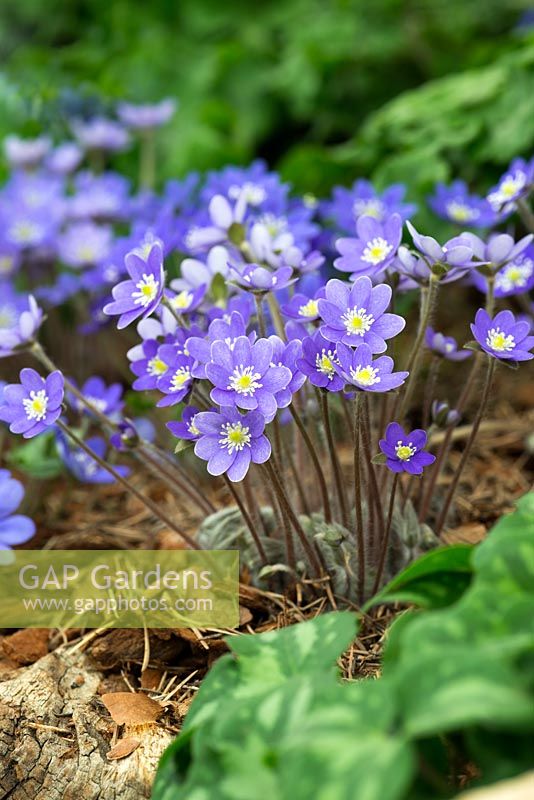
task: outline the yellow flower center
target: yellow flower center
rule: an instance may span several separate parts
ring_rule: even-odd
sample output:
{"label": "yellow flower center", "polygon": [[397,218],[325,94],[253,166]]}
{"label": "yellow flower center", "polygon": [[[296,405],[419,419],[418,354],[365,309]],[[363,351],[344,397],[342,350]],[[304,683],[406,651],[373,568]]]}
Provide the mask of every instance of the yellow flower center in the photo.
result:
{"label": "yellow flower center", "polygon": [[306,317],[313,317],[318,315],[319,311],[318,304],[317,300],[310,299],[306,304],[300,306],[299,311],[299,315]]}
{"label": "yellow flower center", "polygon": [[410,460],[412,456],[416,453],[416,449],[411,442],[406,445],[399,440],[397,443],[395,450],[396,456],[401,460],[406,462]]}
{"label": "yellow flower center", "polygon": [[221,437],[218,442],[231,453],[235,450],[240,451],[245,447],[250,445],[251,439],[248,426],[244,426],[240,421],[235,423],[226,423],[221,426]]}

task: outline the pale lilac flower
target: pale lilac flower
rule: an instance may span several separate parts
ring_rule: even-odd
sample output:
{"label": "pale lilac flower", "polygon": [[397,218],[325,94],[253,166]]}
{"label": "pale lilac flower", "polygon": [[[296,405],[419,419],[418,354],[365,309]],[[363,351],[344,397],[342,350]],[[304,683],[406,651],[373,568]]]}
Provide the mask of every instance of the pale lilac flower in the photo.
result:
{"label": "pale lilac flower", "polygon": [[389,356],[381,356],[374,360],[371,349],[367,344],[362,344],[355,350],[339,342],[336,348],[337,359],[334,366],[339,375],[348,383],[362,391],[381,392],[387,392],[395,389],[403,384],[409,373],[405,371],[401,372],[393,372],[394,362]]}
{"label": "pale lilac flower", "polygon": [[126,126],[132,129],[144,131],[153,129],[161,126],[168,122],[174,114],[176,110],[176,101],[171,98],[166,98],[157,103],[136,105],[124,102],[118,105],[117,112],[120,119]]}
{"label": "pale lilac flower", "polygon": [[396,473],[406,472],[413,475],[421,475],[424,469],[436,461],[435,456],[423,450],[427,442],[427,435],[424,430],[416,429],[407,434],[397,422],[388,424],[384,439],[380,440],[379,445],[382,452],[386,457],[386,464],[389,469]]}
{"label": "pale lilac flower", "polygon": [[530,323],[526,321],[517,321],[511,311],[507,310],[500,311],[494,318],[490,317],[484,309],[478,309],[474,324],[471,324],[471,329],[477,342],[484,351],[495,358],[505,360],[522,361],[531,360],[534,356],[530,351],[534,346],[534,336],[530,335]]}
{"label": "pale lilac flower", "polygon": [[45,380],[34,370],[30,368],[23,368],[20,373],[20,384],[8,384],[4,390],[4,405],[0,406],[0,419],[9,423],[11,433],[22,434],[24,438],[30,438],[41,433],[58,419],[61,413],[64,393],[64,380],[61,372],[57,371],[50,373]]}
{"label": "pale lilac flower", "polygon": [[195,455],[208,462],[207,469],[210,474],[216,476],[226,473],[229,479],[234,482],[240,481],[246,476],[251,462],[258,464],[266,463],[271,454],[271,446],[268,438],[264,435],[265,419],[260,411],[253,411],[242,415],[235,408],[225,407],[219,412],[202,412],[196,415],[195,424],[201,435],[195,445]]}
{"label": "pale lilac flower", "polygon": [[156,241],[152,245],[146,260],[131,252],[126,256],[125,265],[131,280],[124,281],[115,286],[112,291],[114,300],[103,308],[104,312],[108,316],[120,315],[117,327],[121,329],[140,317],[146,317],[153,313],[159,305],[163,296],[164,284],[163,254],[160,244]]}

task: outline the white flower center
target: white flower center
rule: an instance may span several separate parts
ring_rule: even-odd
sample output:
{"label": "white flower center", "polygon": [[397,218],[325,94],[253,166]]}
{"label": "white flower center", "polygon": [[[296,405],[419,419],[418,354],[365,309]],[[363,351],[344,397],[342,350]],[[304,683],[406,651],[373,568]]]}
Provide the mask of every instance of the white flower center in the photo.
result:
{"label": "white flower center", "polygon": [[413,446],[410,441],[407,445],[403,444],[401,440],[399,440],[395,448],[396,457],[403,461],[409,461],[416,452],[417,448]]}
{"label": "white flower center", "polygon": [[488,200],[491,205],[498,208],[503,204],[512,200],[522,191],[526,184],[526,176],[521,171],[516,171],[515,173],[506,175],[501,182],[496,190],[488,195]]}
{"label": "white flower center", "polygon": [[534,272],[534,263],[531,259],[527,259],[521,264],[510,264],[498,273],[496,277],[495,284],[497,289],[505,291],[510,291],[516,288],[522,288],[526,286],[528,281]]}
{"label": "white flower center", "polygon": [[153,301],[157,294],[159,286],[159,282],[155,280],[154,276],[151,274],[143,274],[142,278],[136,285],[137,291],[132,294],[132,297],[136,305],[141,305],[144,309]]}
{"label": "white flower center", "polygon": [[261,205],[266,199],[267,195],[263,187],[260,186],[251,182],[246,182],[243,186],[233,185],[229,188],[228,193],[229,198],[235,200],[239,199],[241,195],[243,195],[248,205],[255,206]]}
{"label": "white flower center", "polygon": [[168,366],[162,359],[156,356],[148,361],[147,368],[147,373],[152,376],[161,376],[165,374],[168,370]]}
{"label": "white flower center", "polygon": [[29,398],[23,398],[23,404],[26,414],[26,415],[29,420],[34,419],[37,421],[41,421],[46,415],[48,403],[48,398],[45,389],[35,391],[30,391]]}
{"label": "white flower center", "polygon": [[236,391],[239,394],[247,396],[253,396],[257,390],[263,386],[259,381],[261,375],[254,371],[254,366],[246,366],[241,365],[235,367],[228,384],[227,389]]}
{"label": "white flower center", "polygon": [[316,367],[318,371],[324,375],[326,375],[329,380],[332,380],[336,372],[334,365],[336,361],[334,351],[323,348],[321,353],[318,353],[316,357]]}
{"label": "white flower center", "polygon": [[460,222],[468,222],[477,219],[480,215],[479,210],[471,207],[460,201],[453,200],[446,205],[446,210],[449,217],[455,221]]}
{"label": "white flower center", "polygon": [[251,438],[248,426],[244,426],[240,421],[235,423],[224,423],[221,427],[221,437],[219,440],[219,444],[226,448],[230,454],[235,451],[240,451],[250,446]]}
{"label": "white flower center", "polygon": [[6,305],[0,307],[0,329],[8,329],[13,327],[16,325],[18,317],[17,310],[14,306]]}
{"label": "white flower center", "polygon": [[343,314],[341,319],[345,327],[348,334],[362,336],[369,331],[374,321],[374,317],[366,312],[366,309],[354,307]]}
{"label": "white flower center", "polygon": [[353,213],[356,219],[362,216],[369,216],[379,220],[383,219],[385,209],[383,204],[377,197],[372,199],[364,200],[356,200],[353,205]]}
{"label": "white flower center", "polygon": [[180,390],[184,388],[191,378],[191,372],[189,367],[179,367],[175,372],[171,380],[170,387],[170,392],[175,392]]}
{"label": "white flower center", "polygon": [[101,398],[97,398],[89,396],[84,397],[88,403],[94,408],[102,413],[106,412],[107,406],[107,402]]}
{"label": "white flower center", "polygon": [[307,317],[311,318],[318,315],[319,311],[318,306],[318,301],[316,300],[310,299],[307,303],[299,307],[298,312],[300,316]]}
{"label": "white flower center", "polygon": [[187,426],[188,432],[195,436],[201,435],[199,430],[195,424],[195,420],[197,415],[195,414],[190,420]]}
{"label": "white flower center", "polygon": [[7,273],[10,271],[13,265],[14,261],[13,257],[6,255],[0,257],[0,274]]}
{"label": "white flower center", "polygon": [[21,244],[33,242],[39,235],[41,231],[41,227],[29,221],[21,221],[14,224],[11,234],[13,240]]}
{"label": "white flower center", "polygon": [[380,369],[369,366],[360,366],[355,369],[351,367],[350,373],[354,382],[362,386],[372,386],[378,383],[380,383],[381,379],[378,375]]}
{"label": "white flower center", "polygon": [[361,257],[365,262],[375,265],[381,263],[389,254],[393,250],[393,246],[389,244],[383,237],[376,237],[369,241],[366,246]]}
{"label": "white flower center", "polygon": [[498,328],[493,328],[488,331],[488,334],[486,340],[486,345],[493,350],[497,352],[509,352],[515,349],[515,338],[510,334],[507,335]]}
{"label": "white flower center", "polygon": [[269,213],[263,215],[259,220],[260,223],[264,225],[271,238],[275,238],[282,233],[286,231],[288,226],[287,219],[284,217],[277,217],[274,215]]}
{"label": "white flower center", "polygon": [[173,307],[177,310],[185,310],[189,308],[193,299],[193,294],[184,290],[171,299],[171,303]]}

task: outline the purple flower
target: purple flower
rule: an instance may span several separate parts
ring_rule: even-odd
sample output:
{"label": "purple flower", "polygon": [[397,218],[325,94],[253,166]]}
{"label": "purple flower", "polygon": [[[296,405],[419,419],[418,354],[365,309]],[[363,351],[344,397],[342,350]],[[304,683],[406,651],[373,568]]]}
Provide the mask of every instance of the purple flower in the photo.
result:
{"label": "purple flower", "polygon": [[310,381],[315,386],[326,389],[331,392],[341,391],[344,386],[344,381],[336,370],[337,358],[337,347],[322,336],[321,331],[317,331],[312,335],[302,339],[302,355],[296,361],[296,366]]}
{"label": "purple flower", "polygon": [[[242,315],[237,311],[233,311],[228,319],[222,318],[213,320],[209,325],[207,337],[193,336],[187,340],[186,347],[189,354],[198,361],[193,370],[193,377],[202,379],[206,378],[206,372],[205,365],[211,360],[211,345],[217,341],[224,341],[232,350],[238,338],[246,335],[246,324]],[[256,335],[253,331],[248,337],[252,345],[255,340]]]}
{"label": "purple flower", "polygon": [[146,261],[131,251],[126,257],[125,264],[130,280],[124,281],[115,286],[112,291],[114,301],[104,307],[104,313],[110,316],[115,315],[120,315],[117,327],[121,329],[140,317],[146,317],[155,311],[160,303],[163,293],[164,283],[163,255],[160,243],[156,241],[151,246]]}
{"label": "purple flower", "polygon": [[302,346],[300,341],[295,339],[286,344],[277,335],[272,335],[267,338],[272,343],[273,351],[272,366],[282,366],[288,368],[292,376],[290,381],[287,386],[276,393],[275,397],[278,408],[285,408],[290,405],[293,395],[301,388],[305,381],[306,377],[297,367],[297,361],[301,354],[302,350]]}
{"label": "purple flower", "polygon": [[470,195],[466,183],[458,179],[449,186],[439,183],[435,186],[435,194],[428,198],[428,202],[433,211],[440,217],[460,225],[470,225],[476,227],[488,227],[494,225],[498,220],[496,213],[486,199],[474,195]]}
{"label": "purple flower", "polygon": [[468,233],[464,233],[463,237],[468,245],[472,250],[475,257],[487,268],[494,272],[498,270],[506,264],[514,260],[524,252],[534,239],[534,235],[530,234],[524,237],[516,243],[511,235],[505,234],[497,234],[490,236],[486,243],[474,234]]}
{"label": "purple flower", "polygon": [[406,189],[402,184],[391,185],[380,196],[369,181],[359,180],[354,183],[352,188],[335,187],[333,191],[333,199],[323,204],[324,215],[333,219],[338,228],[350,234],[354,231],[354,223],[362,216],[372,217],[381,222],[394,213],[399,214],[404,221],[415,213],[417,206],[403,202]]}
{"label": "purple flower", "polygon": [[427,442],[427,433],[423,430],[417,429],[407,434],[398,423],[394,422],[388,425],[386,430],[385,439],[380,440],[379,445],[382,452],[386,457],[386,465],[392,471],[397,473],[406,472],[413,475],[421,475],[424,468],[435,462],[435,456],[423,450]]}
{"label": "purple flower", "polygon": [[172,421],[167,423],[166,426],[176,438],[195,441],[201,436],[201,434],[195,423],[196,417],[200,413],[199,409],[193,406],[187,406],[183,411],[182,416],[180,421]]}
{"label": "purple flower", "polygon": [[212,475],[220,475],[226,473],[229,479],[234,482],[241,481],[247,473],[251,462],[259,464],[265,463],[271,455],[271,446],[268,438],[264,435],[265,421],[263,414],[257,410],[243,415],[233,408],[222,408],[220,412],[201,412],[196,416],[195,424],[201,434],[195,445],[195,453],[199,458],[208,461],[207,470]]}
{"label": "purple flower", "polygon": [[[505,297],[524,294],[530,291],[534,286],[534,246],[529,245],[522,253],[516,256],[494,272],[494,297]],[[474,270],[471,275],[472,282],[482,292],[486,293],[488,288],[487,276],[481,274],[478,270]]]}
{"label": "purple flower", "polygon": [[141,440],[153,442],[156,435],[154,425],[147,418],[137,418],[133,420],[125,418],[118,423],[116,432],[111,435],[109,439],[110,445],[121,452],[125,452],[138,446]]}
{"label": "purple flower", "polygon": [[106,226],[97,225],[91,222],[80,222],[70,225],[58,238],[57,243],[59,258],[69,266],[78,269],[88,266],[102,263],[110,254],[112,242],[112,230]]}
{"label": "purple flower", "polygon": [[168,291],[164,294],[172,307],[179,315],[190,312],[198,308],[202,302],[206,293],[207,285],[202,285],[191,291],[185,289],[176,293]]}
{"label": "purple flower", "polygon": [[210,172],[201,193],[201,201],[207,204],[214,195],[225,195],[231,200],[235,200],[242,195],[250,208],[279,214],[287,208],[287,196],[289,189],[288,184],[282,184],[278,174],[267,171],[267,166],[263,161],[257,160],[247,167],[228,166],[217,172]]}
{"label": "purple flower", "polygon": [[194,227],[187,233],[186,244],[191,251],[209,249],[215,245],[228,242],[231,237],[231,233],[235,226],[242,226],[247,207],[246,194],[240,193],[233,207],[223,195],[215,195],[209,203],[208,212],[212,225],[204,227]]}
{"label": "purple flower", "polygon": [[382,223],[368,216],[360,217],[356,223],[357,238],[342,238],[336,241],[336,249],[341,253],[341,257],[334,260],[334,265],[338,270],[351,273],[351,279],[362,273],[376,275],[385,269],[394,259],[402,238],[402,220],[398,214],[393,214]]}
{"label": "purple flower", "polygon": [[373,287],[369,276],[358,277],[352,287],[337,279],[331,279],[326,285],[326,298],[319,300],[319,312],[324,324],[320,330],[326,339],[335,342],[339,341],[356,347],[363,343],[368,344],[374,354],[386,351],[386,340],[398,334],[405,326],[405,320],[400,316],[384,312],[390,303],[392,291],[388,285],[382,284]]}
{"label": "purple flower", "polygon": [[11,167],[29,169],[35,168],[44,159],[51,147],[51,140],[45,137],[38,137],[34,139],[24,139],[14,135],[9,135],[4,140],[4,152]]}
{"label": "purple flower", "polygon": [[382,392],[387,392],[397,388],[403,384],[409,373],[405,372],[393,372],[394,362],[389,356],[381,356],[374,361],[370,346],[362,344],[355,350],[339,342],[336,349],[337,355],[337,362],[334,367],[340,376],[348,383],[363,391]]}
{"label": "purple flower", "polygon": [[525,361],[534,358],[534,354],[529,352],[534,346],[534,336],[530,336],[530,325],[528,321],[517,321],[511,311],[507,310],[500,311],[493,319],[482,309],[478,309],[475,318],[475,323],[470,326],[476,340],[482,349],[491,356],[504,360]]}
{"label": "purple flower", "polygon": [[87,122],[79,121],[72,122],[72,129],[75,136],[82,146],[89,150],[100,150],[110,152],[118,152],[126,149],[129,143],[129,137],[127,132],[123,126],[116,122],[102,117],[97,117]]}
{"label": "purple flower", "polygon": [[128,194],[129,190],[129,183],[124,177],[114,173],[107,173],[96,175],[85,171],[76,175],[75,180],[75,195],[66,199],[68,217],[74,219],[85,219],[90,218],[100,221],[108,221],[126,218],[129,208]]}
{"label": "purple flower", "polygon": [[37,304],[35,298],[29,294],[24,304],[28,306],[21,311],[21,302],[15,299],[7,319],[8,324],[4,326],[0,320],[0,358],[12,355],[17,350],[31,344],[43,321],[43,313]]}
{"label": "purple flower", "polygon": [[432,278],[438,277],[440,282],[446,284],[462,278],[470,270],[472,265],[468,267],[454,267],[450,266],[444,275],[434,276],[431,267],[428,262],[427,258],[417,253],[413,253],[406,247],[401,245],[398,250],[397,257],[394,263],[395,268],[400,277],[399,291],[407,291],[421,286],[428,286]]}
{"label": "purple flower", "polygon": [[167,395],[157,403],[158,408],[177,404],[187,397],[193,385],[193,377],[192,372],[195,362],[193,358],[181,351],[174,345],[164,345],[158,349],[158,355],[164,363],[169,365],[167,370],[157,381],[156,388]]}
{"label": "purple flower", "polygon": [[431,417],[434,424],[442,428],[449,428],[457,425],[461,418],[460,412],[450,408],[447,402],[444,401],[434,400],[431,407]]}
{"label": "purple flower", "polygon": [[206,262],[191,258],[184,259],[180,265],[181,277],[170,282],[170,287],[177,292],[188,290],[196,289],[202,285],[210,287],[213,279],[215,275],[220,274],[226,277],[229,270],[228,264],[229,256],[228,250],[222,246],[214,246],[209,252],[206,258]]}
{"label": "purple flower", "polygon": [[0,550],[10,550],[11,546],[26,543],[35,533],[35,523],[28,517],[14,513],[19,506],[24,496],[24,489],[21,483],[13,478],[8,470],[0,469]]}
{"label": "purple flower", "polygon": [[471,353],[465,350],[458,350],[458,345],[456,341],[453,337],[447,337],[440,333],[435,331],[431,327],[427,327],[425,334],[425,342],[428,348],[435,354],[451,361],[462,361],[470,357]]}
{"label": "purple flower", "polygon": [[322,286],[312,297],[299,293],[294,294],[289,301],[281,306],[281,311],[285,316],[302,323],[312,322],[319,319],[319,307],[318,300],[325,297],[325,290]]}
{"label": "purple flower", "polygon": [[0,419],[10,424],[10,432],[18,434],[22,434],[24,438],[31,438],[43,431],[57,420],[61,413],[64,390],[64,380],[61,372],[57,371],[50,373],[45,380],[34,370],[30,368],[23,368],[20,373],[20,384],[10,384],[4,388],[4,405],[0,406]]}
{"label": "purple flower", "polygon": [[47,169],[54,173],[61,175],[66,175],[74,171],[78,167],[81,162],[83,157],[83,153],[80,147],[74,142],[64,142],[56,147],[50,154],[46,161],[46,165]]}
{"label": "purple flower", "polygon": [[460,268],[467,270],[474,266],[476,262],[473,261],[473,248],[471,242],[472,235],[466,234],[462,234],[451,239],[442,246],[432,237],[419,234],[412,224],[408,221],[406,224],[411,235],[415,246],[422,255],[428,259],[430,266],[437,263],[444,265],[450,268]]}
{"label": "purple flower", "polygon": [[273,419],[277,409],[276,395],[288,386],[292,378],[291,370],[284,366],[273,366],[273,345],[268,339],[259,339],[252,344],[246,336],[239,336],[232,347],[224,341],[215,341],[211,347],[211,360],[206,366],[206,375],[214,386],[211,392],[212,401],[222,406],[236,406],[241,409],[252,410],[259,409],[268,422]]}
{"label": "purple flower", "polygon": [[254,292],[262,294],[271,291],[277,291],[287,287],[295,283],[298,278],[293,278],[293,267],[289,266],[283,266],[274,270],[255,264],[247,264],[241,267],[230,265],[233,280],[242,288]]}
{"label": "purple flower", "polygon": [[176,101],[170,98],[166,98],[155,104],[137,105],[123,102],[119,104],[117,111],[120,119],[128,128],[144,131],[160,127],[170,120],[176,109]]}
{"label": "purple flower", "polygon": [[527,162],[520,158],[512,161],[506,172],[500,179],[497,185],[491,189],[487,196],[487,200],[495,211],[503,211],[505,214],[515,209],[515,201],[524,197],[530,192],[534,178],[534,160]]}
{"label": "purple flower", "polygon": [[[56,444],[58,452],[64,464],[76,479],[83,483],[96,484],[109,484],[114,483],[116,479],[93,458],[82,449],[70,443],[61,430],[56,430]],[[106,460],[107,444],[104,438],[96,436],[88,438],[85,443],[99,458]],[[125,478],[131,472],[127,466],[113,465],[114,469]]]}
{"label": "purple flower", "polygon": [[[122,400],[123,388],[120,383],[115,383],[108,386],[100,376],[92,376],[83,385],[80,390],[85,399],[95,408],[103,414],[109,417],[113,417],[120,413],[124,405]],[[81,413],[90,414],[86,406],[74,395],[68,395],[69,404]]]}

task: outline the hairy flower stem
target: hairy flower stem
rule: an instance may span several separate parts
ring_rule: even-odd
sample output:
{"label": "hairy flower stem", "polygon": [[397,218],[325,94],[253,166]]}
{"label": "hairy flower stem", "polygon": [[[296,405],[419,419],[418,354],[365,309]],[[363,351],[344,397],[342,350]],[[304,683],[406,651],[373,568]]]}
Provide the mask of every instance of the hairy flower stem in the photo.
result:
{"label": "hairy flower stem", "polygon": [[442,360],[440,357],[434,354],[431,360],[424,392],[424,402],[422,420],[422,428],[426,430],[428,427],[430,419],[430,413],[433,399],[441,366]]}
{"label": "hairy flower stem", "polygon": [[534,214],[531,209],[526,199],[522,198],[516,201],[516,206],[521,219],[526,228],[529,232],[534,233]]}
{"label": "hairy flower stem", "polygon": [[399,479],[399,475],[397,472],[394,476],[391,491],[384,537],[381,543],[381,548],[378,566],[375,580],[372,592],[372,595],[375,595],[381,584],[383,576],[386,558],[389,545],[391,530],[391,526],[396,494]]}
{"label": "hairy flower stem", "polygon": [[[208,500],[202,497],[187,474],[183,472],[174,460],[169,458],[166,452],[146,441],[142,440],[138,448],[145,454],[149,450],[160,458],[165,460],[181,473],[183,480],[179,480],[171,473],[166,470],[158,463],[153,461],[154,466],[168,486],[168,481],[174,482],[176,488],[188,494],[193,501],[204,506],[207,513],[213,513],[216,509]],[[78,399],[81,404],[93,415],[105,430],[110,429],[114,431],[118,430],[117,424],[103,413],[89,401],[85,397],[79,389],[68,378],[64,377],[64,383],[67,390]],[[59,369],[47,355],[39,343],[35,342],[31,349],[32,354],[46,369],[52,372]],[[197,497],[191,496],[192,491]]]}
{"label": "hairy flower stem", "polygon": [[187,544],[192,548],[198,550],[202,549],[195,540],[177,526],[165,513],[161,511],[157,504],[141,492],[123,476],[109,464],[101,458],[80,438],[66,425],[59,418],[55,424],[81,449],[112,476],[119,483],[142,503],[157,517],[166,525],[182,537]]}
{"label": "hairy flower stem", "polygon": [[363,602],[366,563],[365,542],[363,527],[361,472],[360,434],[362,414],[362,393],[357,391],[354,401],[353,438],[354,497],[355,513],[355,530],[358,552],[358,597],[360,604]]}
{"label": "hairy flower stem", "polygon": [[470,434],[461,457],[460,463],[455,472],[446,496],[445,501],[435,527],[435,532],[438,537],[441,533],[452,501],[461,476],[467,462],[472,447],[476,437],[484,414],[486,409],[492,384],[495,367],[495,359],[490,357],[487,370],[486,377],[480,401],[475,418],[473,422]]}
{"label": "hairy flower stem", "polygon": [[300,523],[293,509],[283,486],[272,464],[268,460],[264,465],[264,469],[268,476],[275,493],[280,502],[281,507],[291,523],[292,526],[300,541],[304,551],[317,577],[321,576],[322,567],[319,559]]}
{"label": "hairy flower stem", "polygon": [[493,317],[494,312],[495,308],[495,276],[493,275],[486,278],[487,284],[486,300],[485,309],[489,316]]}
{"label": "hairy flower stem", "polygon": [[155,447],[152,452],[146,444],[141,444],[136,452],[134,448],[132,452],[137,457],[141,464],[148,463],[152,468],[153,472],[163,479],[164,483],[172,490],[178,489],[181,493],[186,495],[193,503],[199,506],[199,510],[205,514],[215,513],[216,509],[207,498],[205,498],[197,491],[195,487],[189,485],[183,481],[176,475],[170,472],[161,462],[159,454]]}
{"label": "hairy flower stem", "polygon": [[[438,277],[432,276],[430,280],[426,302],[422,302],[421,315],[417,335],[406,366],[406,370],[410,373],[407,380],[404,393],[398,414],[398,419],[403,420],[408,411],[417,380],[418,375],[424,351],[423,344],[426,330],[432,319],[439,285]],[[398,398],[393,409],[393,418],[397,417]]]}
{"label": "hairy flower stem", "polygon": [[[370,503],[375,509],[379,527],[380,541],[384,538],[384,522],[380,488],[379,487],[375,469],[372,460],[373,455],[371,444],[371,419],[368,396],[365,393],[363,405],[363,423],[360,428],[364,451],[365,458],[368,468]],[[372,535],[370,539],[370,545],[374,550],[375,542],[375,531],[372,527]]]}
{"label": "hairy flower stem", "polygon": [[254,298],[256,306],[256,311],[258,322],[258,326],[260,337],[265,338],[266,336],[266,324],[264,311],[263,306],[263,295],[257,293],[253,293]]}
{"label": "hairy flower stem", "polygon": [[307,448],[315,470],[321,495],[325,521],[329,524],[332,520],[332,515],[327,486],[326,481],[317,452],[305,426],[293,403],[291,403],[288,408]]}
{"label": "hairy flower stem", "polygon": [[328,403],[328,392],[319,392],[319,396],[323,422],[327,440],[329,454],[340,511],[342,524],[345,528],[349,529],[349,517],[346,497],[341,469],[337,453],[330,423]]}
{"label": "hairy flower stem", "polygon": [[[421,498],[419,514],[419,522],[425,521],[429,512],[432,499],[435,487],[443,466],[446,462],[452,443],[452,437],[455,426],[449,426],[442,443],[437,453],[428,482],[425,489],[421,493]],[[481,354],[477,354],[467,381],[463,389],[455,408],[460,415],[468,403],[473,388],[477,380],[480,364]],[[425,476],[423,476],[423,482],[425,482]]]}
{"label": "hairy flower stem", "polygon": [[303,514],[310,515],[310,510],[307,499],[305,489],[293,457],[291,451],[289,444],[282,439],[282,446],[284,457],[288,464],[299,499],[300,506]]}
{"label": "hairy flower stem", "polygon": [[267,297],[267,301],[270,313],[277,335],[285,342],[286,337],[284,325],[277,299],[272,293],[268,293]]}
{"label": "hairy flower stem", "polygon": [[223,477],[224,481],[238,508],[250,532],[255,544],[262,563],[265,566],[268,562],[267,557],[256,527],[243,502],[239,494],[228,477],[224,473]]}

